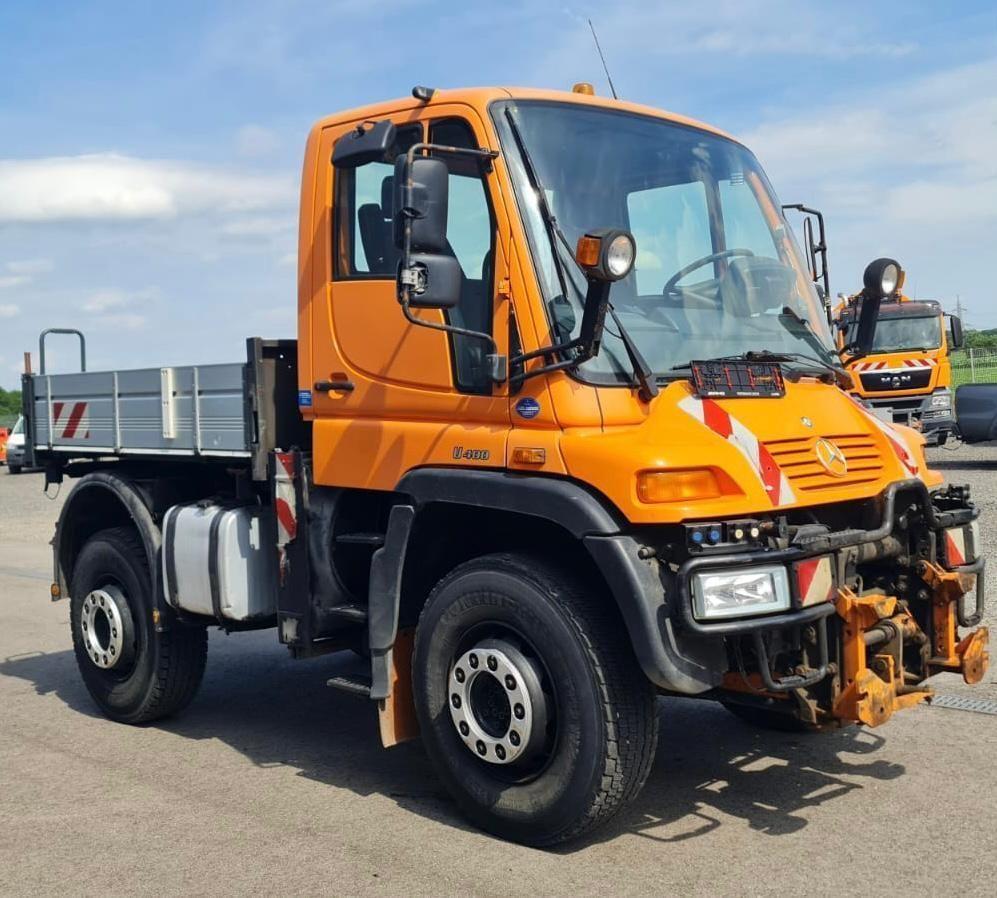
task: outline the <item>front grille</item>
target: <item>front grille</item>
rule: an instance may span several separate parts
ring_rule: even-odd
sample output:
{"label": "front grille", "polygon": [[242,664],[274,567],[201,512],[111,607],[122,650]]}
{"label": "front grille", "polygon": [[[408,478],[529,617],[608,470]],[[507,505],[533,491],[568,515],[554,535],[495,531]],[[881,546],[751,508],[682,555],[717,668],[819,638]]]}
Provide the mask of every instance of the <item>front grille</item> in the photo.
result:
{"label": "front grille", "polygon": [[876,371],[861,374],[861,381],[864,390],[868,392],[893,391],[923,388],[927,387],[931,381],[932,368],[925,368],[919,369],[909,368],[901,371]]}
{"label": "front grille", "polygon": [[845,434],[822,437],[838,447],[843,453],[847,462],[847,471],[844,476],[836,477],[829,473],[817,459],[815,452],[815,444],[820,437],[815,436],[803,439],[778,440],[764,444],[789,480],[794,490],[804,493],[816,493],[821,491],[872,482],[879,479],[884,468],[879,449],[873,437],[867,434]]}

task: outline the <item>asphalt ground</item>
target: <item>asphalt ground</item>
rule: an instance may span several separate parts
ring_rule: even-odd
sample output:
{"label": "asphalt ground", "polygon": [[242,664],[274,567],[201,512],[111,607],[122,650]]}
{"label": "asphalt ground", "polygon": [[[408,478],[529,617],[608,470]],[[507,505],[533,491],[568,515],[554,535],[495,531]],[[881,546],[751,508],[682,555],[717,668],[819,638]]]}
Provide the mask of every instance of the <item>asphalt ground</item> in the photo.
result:
{"label": "asphalt ground", "polygon": [[[418,742],[382,750],[372,706],[323,685],[345,662],[332,658],[294,663],[270,632],[226,636],[212,630],[206,679],[193,704],[177,718],[144,727],[116,725],[98,715],[79,678],[72,655],[66,602],[49,602],[51,533],[62,500],[44,498],[40,474],[11,476],[0,468],[0,895],[174,895],[277,894],[392,895],[808,895],[897,893],[992,895],[997,893],[997,716],[924,706],[899,714],[876,731],[853,728],[822,736],[788,736],[754,731],[711,703],[661,698],[661,739],[653,774],[638,801],[590,839],[550,853],[496,841],[467,826],[439,785]],[[933,450],[932,459],[954,483],[970,483],[983,512],[982,534],[988,556],[997,559],[997,449]],[[974,688],[952,674],[935,678],[937,692],[997,700],[994,672]],[[990,603],[989,624],[997,624],[997,602]]]}

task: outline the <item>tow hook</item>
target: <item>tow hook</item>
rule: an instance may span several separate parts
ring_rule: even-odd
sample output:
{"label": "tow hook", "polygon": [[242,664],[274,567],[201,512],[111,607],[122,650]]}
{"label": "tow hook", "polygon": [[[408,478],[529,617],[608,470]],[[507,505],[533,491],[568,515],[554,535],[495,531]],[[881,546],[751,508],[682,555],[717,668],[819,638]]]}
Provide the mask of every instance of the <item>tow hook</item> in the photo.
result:
{"label": "tow hook", "polygon": [[[896,597],[880,595],[859,596],[847,588],[841,588],[835,603],[837,613],[844,620],[842,648],[842,690],[833,703],[833,716],[842,720],[855,721],[874,727],[886,722],[894,712],[917,704],[933,695],[931,688],[914,688],[906,684],[903,663],[905,641],[925,643],[927,639],[911,615],[899,607]],[[867,653],[874,648],[875,654],[870,658]]]}

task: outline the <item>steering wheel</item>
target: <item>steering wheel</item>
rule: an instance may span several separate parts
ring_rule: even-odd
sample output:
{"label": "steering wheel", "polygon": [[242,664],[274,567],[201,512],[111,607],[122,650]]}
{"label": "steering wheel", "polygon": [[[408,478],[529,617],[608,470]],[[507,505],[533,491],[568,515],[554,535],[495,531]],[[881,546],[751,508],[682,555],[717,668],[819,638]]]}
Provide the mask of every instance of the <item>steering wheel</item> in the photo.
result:
{"label": "steering wheel", "polygon": [[[663,296],[675,295],[676,287],[679,281],[692,272],[704,266],[720,259],[734,257],[754,257],[753,251],[743,248],[734,248],[705,256],[685,266],[669,278],[662,291]],[[697,295],[692,291],[692,298],[706,302],[705,298]],[[715,305],[711,301],[710,306]]]}

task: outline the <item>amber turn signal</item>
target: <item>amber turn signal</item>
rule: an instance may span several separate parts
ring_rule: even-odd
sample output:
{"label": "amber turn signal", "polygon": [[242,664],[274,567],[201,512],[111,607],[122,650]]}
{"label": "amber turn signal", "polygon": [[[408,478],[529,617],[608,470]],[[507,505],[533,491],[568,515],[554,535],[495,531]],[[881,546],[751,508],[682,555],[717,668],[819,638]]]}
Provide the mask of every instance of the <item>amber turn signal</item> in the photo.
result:
{"label": "amber turn signal", "polygon": [[576,247],[576,259],[581,266],[588,268],[593,268],[599,263],[601,251],[601,238],[585,235],[579,238]]}
{"label": "amber turn signal", "polygon": [[637,476],[637,491],[640,501],[644,503],[661,503],[713,498],[721,495],[721,488],[716,476],[712,470],[703,468],[671,471],[650,471],[640,472]]}
{"label": "amber turn signal", "polygon": [[546,461],[546,453],[544,448],[515,447],[512,452],[512,463],[522,465],[543,465]]}

